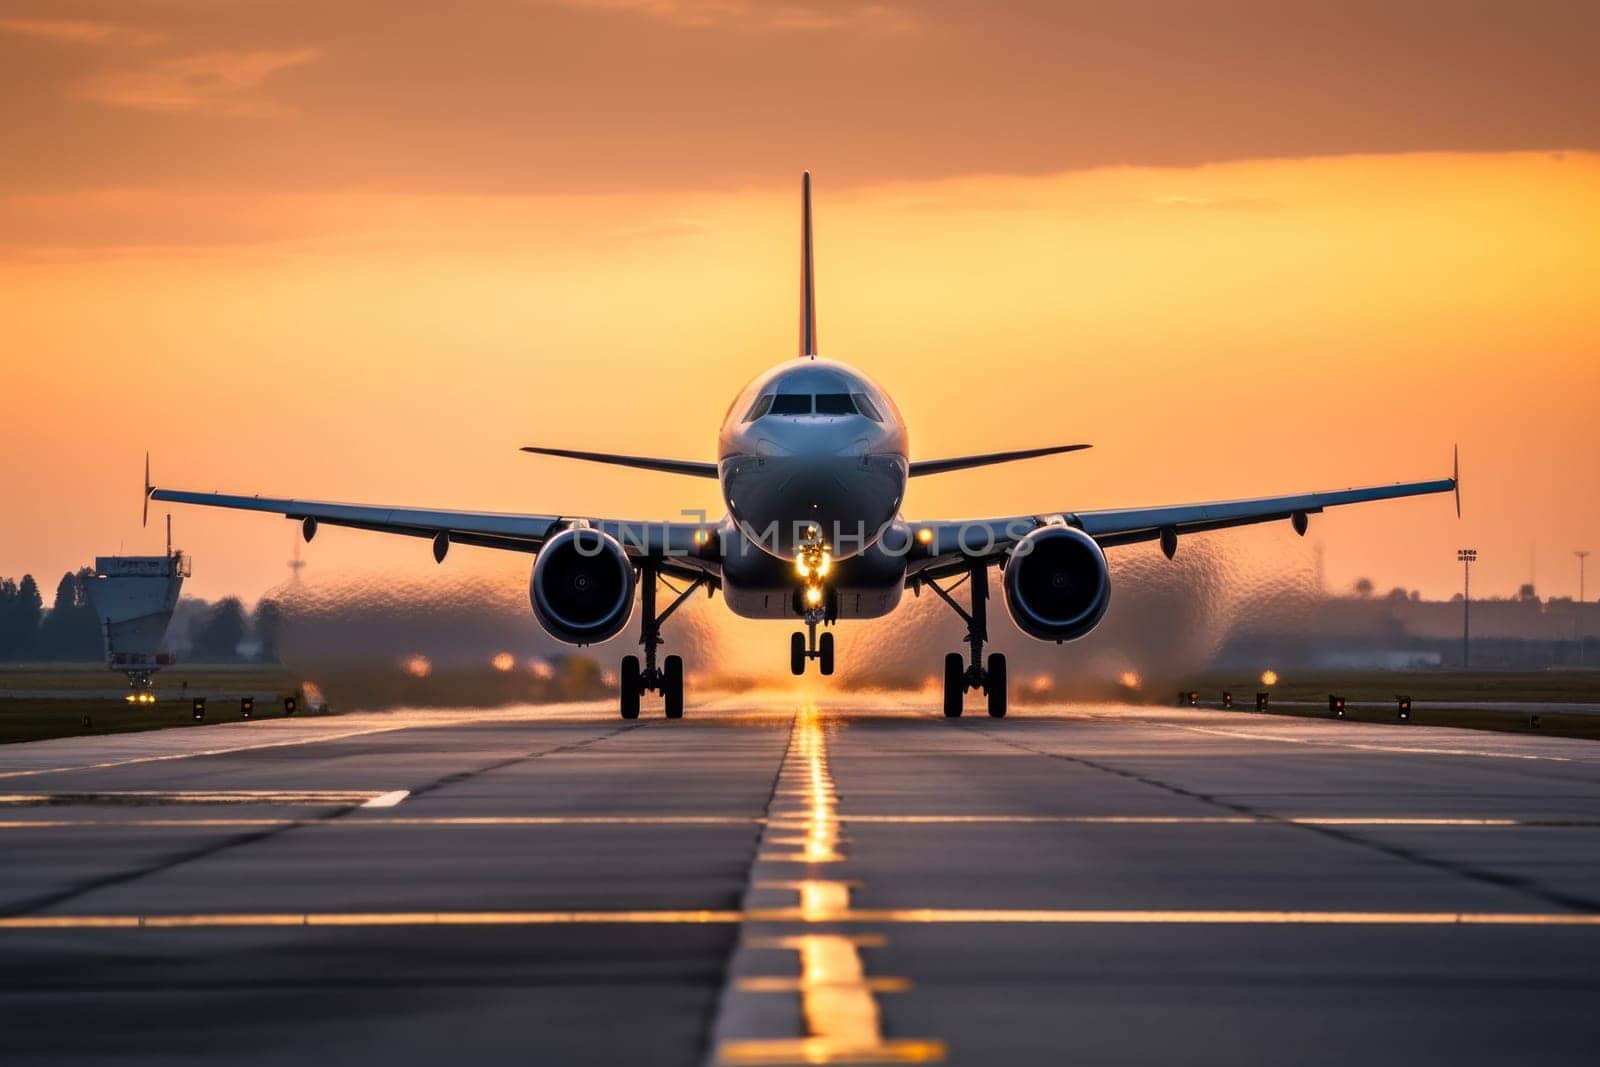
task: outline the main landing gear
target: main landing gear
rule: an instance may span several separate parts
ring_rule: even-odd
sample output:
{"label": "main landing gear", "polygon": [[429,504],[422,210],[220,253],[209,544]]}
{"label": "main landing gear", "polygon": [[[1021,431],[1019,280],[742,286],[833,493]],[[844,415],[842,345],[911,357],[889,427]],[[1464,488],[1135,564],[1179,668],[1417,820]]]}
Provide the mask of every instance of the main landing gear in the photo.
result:
{"label": "main landing gear", "polygon": [[790,647],[790,659],[791,673],[797,676],[804,674],[807,660],[814,659],[818,661],[820,673],[824,675],[832,675],[834,671],[834,635],[830,632],[817,633],[817,628],[822,619],[820,611],[806,612],[807,632],[803,633],[796,631],[791,634]]}
{"label": "main landing gear", "polygon": [[661,625],[694,592],[707,582],[705,578],[697,577],[682,591],[672,589],[678,595],[660,615],[656,614],[656,585],[659,575],[656,568],[646,560],[640,564],[641,611],[642,621],[640,643],[644,649],[643,665],[639,656],[624,656],[621,665],[619,686],[621,718],[631,720],[639,718],[641,697],[644,691],[658,691],[663,697],[665,718],[680,719],[683,714],[683,661],[679,655],[667,655],[658,668],[656,651],[662,640],[660,633]]}
{"label": "main landing gear", "polygon": [[924,583],[946,602],[967,624],[967,641],[970,647],[970,664],[965,663],[962,653],[952,652],[946,655],[944,663],[944,714],[948,719],[963,715],[965,692],[979,688],[986,694],[988,715],[995,718],[1005,717],[1007,709],[1007,672],[1005,655],[992,652],[984,663],[983,646],[988,637],[986,632],[988,587],[986,563],[973,564],[964,580],[969,586],[970,611],[960,606],[945,589],[929,578]]}

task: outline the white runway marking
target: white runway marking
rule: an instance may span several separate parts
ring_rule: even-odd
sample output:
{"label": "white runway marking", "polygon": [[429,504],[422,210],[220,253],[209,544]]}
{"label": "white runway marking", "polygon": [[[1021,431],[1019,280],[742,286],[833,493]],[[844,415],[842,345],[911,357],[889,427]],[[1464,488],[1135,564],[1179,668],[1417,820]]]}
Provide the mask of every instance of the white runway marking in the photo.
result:
{"label": "white runway marking", "polygon": [[371,798],[362,805],[363,808],[374,809],[393,808],[407,798],[410,794],[410,790],[394,790]]}
{"label": "white runway marking", "polygon": [[314,736],[297,737],[291,739],[221,747],[182,752],[151,754],[84,764],[58,766],[32,769],[0,771],[0,779],[4,779],[88,770],[97,770],[139,764],[223,755],[239,752],[292,746],[339,740],[413,728],[409,723]]}
{"label": "white runway marking", "polygon": [[1281,743],[1403,754],[1444,755],[1571,763],[1589,763],[1594,761],[1563,756],[1475,749],[1423,747],[1340,741],[1305,737],[1291,737],[1280,735],[1146,720],[1144,724],[1204,734]]}

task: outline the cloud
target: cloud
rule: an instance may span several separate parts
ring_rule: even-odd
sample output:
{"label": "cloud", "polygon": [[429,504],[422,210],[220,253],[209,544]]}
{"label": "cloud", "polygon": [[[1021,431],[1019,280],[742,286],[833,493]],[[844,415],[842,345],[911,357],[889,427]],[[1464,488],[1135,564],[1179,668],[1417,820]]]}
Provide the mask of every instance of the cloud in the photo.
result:
{"label": "cloud", "polygon": [[917,23],[909,12],[891,4],[846,2],[799,4],[777,4],[744,0],[547,0],[554,5],[585,10],[634,13],[688,27],[721,27],[761,31],[856,29],[883,32],[905,32],[914,28]]}
{"label": "cloud", "polygon": [[64,44],[119,44],[141,46],[153,43],[161,39],[159,34],[129,28],[109,23],[75,19],[12,17],[0,17],[0,32],[43,39]]}
{"label": "cloud", "polygon": [[169,113],[200,113],[256,116],[282,114],[283,108],[259,92],[269,77],[283,70],[311,62],[321,53],[312,47],[285,50],[222,51],[172,58],[142,69],[110,73],[94,79],[82,91],[88,98],[114,106]]}

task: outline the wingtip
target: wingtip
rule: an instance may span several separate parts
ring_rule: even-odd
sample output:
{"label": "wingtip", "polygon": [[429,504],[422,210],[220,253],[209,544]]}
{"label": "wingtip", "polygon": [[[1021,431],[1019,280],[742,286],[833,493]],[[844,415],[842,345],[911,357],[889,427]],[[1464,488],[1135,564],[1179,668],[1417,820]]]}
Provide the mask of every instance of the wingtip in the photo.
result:
{"label": "wingtip", "polygon": [[148,522],[148,513],[151,494],[153,489],[150,476],[150,454],[147,449],[145,460],[142,500],[142,510],[141,527],[146,529]]}
{"label": "wingtip", "polygon": [[1452,479],[1456,513],[1459,520],[1461,517],[1461,501],[1459,467],[1459,444],[1454,444],[1453,449],[1453,468]]}

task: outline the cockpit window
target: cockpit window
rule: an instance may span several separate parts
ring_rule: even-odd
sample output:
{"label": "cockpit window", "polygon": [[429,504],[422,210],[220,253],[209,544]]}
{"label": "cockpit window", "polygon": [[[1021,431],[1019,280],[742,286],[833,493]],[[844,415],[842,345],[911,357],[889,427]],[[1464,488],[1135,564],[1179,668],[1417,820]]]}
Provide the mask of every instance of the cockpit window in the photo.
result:
{"label": "cockpit window", "polygon": [[743,420],[746,423],[752,422],[766,414],[772,406],[774,398],[772,394],[765,394],[758,398],[747,413]]}
{"label": "cockpit window", "polygon": [[861,414],[876,422],[883,422],[882,417],[867,395],[863,393],[855,393],[851,395],[854,401],[856,410]]}
{"label": "cockpit window", "polygon": [[815,414],[834,416],[856,414],[856,408],[849,393],[824,393],[815,395]]}
{"label": "cockpit window", "polygon": [[773,397],[770,413],[776,415],[806,415],[812,413],[812,397],[808,394],[779,394]]}

